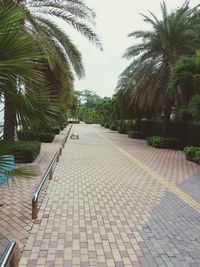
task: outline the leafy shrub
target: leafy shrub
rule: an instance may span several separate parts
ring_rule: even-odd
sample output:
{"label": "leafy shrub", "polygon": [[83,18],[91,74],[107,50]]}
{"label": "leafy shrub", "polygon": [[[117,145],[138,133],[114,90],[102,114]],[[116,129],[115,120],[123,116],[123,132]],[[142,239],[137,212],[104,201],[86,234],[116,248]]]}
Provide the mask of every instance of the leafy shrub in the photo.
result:
{"label": "leafy shrub", "polygon": [[128,131],[128,135],[130,138],[141,139],[146,139],[146,137],[147,137],[145,133],[140,132],[136,131]]}
{"label": "leafy shrub", "polygon": [[111,126],[107,123],[105,123],[104,126],[105,128],[109,128]]}
{"label": "leafy shrub", "polygon": [[162,134],[162,121],[143,120],[140,123],[140,127],[139,131],[146,134],[147,136],[151,136],[158,135],[158,136]]}
{"label": "leafy shrub", "polygon": [[185,155],[187,160],[193,161],[199,164],[200,164],[200,147],[185,147],[184,150]]}
{"label": "leafy shrub", "polygon": [[118,133],[122,134],[126,134],[127,132],[126,128],[124,127],[117,127],[117,129]]}
{"label": "leafy shrub", "polygon": [[58,127],[51,127],[53,128],[49,128],[48,132],[55,133],[55,134],[59,134],[60,132],[60,128]]}
{"label": "leafy shrub", "polygon": [[55,133],[45,133],[47,132],[44,133],[40,132],[42,133],[37,133],[38,139],[36,140],[38,140],[45,143],[51,143],[53,141],[55,137]]}
{"label": "leafy shrub", "polygon": [[181,147],[181,143],[180,139],[168,137],[169,138],[165,137],[157,136],[153,136],[151,137],[147,137],[147,140],[148,144],[153,146],[154,147],[158,148],[162,148],[177,149]]}
{"label": "leafy shrub", "polygon": [[55,137],[55,133],[48,132],[50,133],[44,132],[36,132],[26,131],[20,130],[22,131],[18,131],[18,139],[21,141],[36,141],[45,142],[49,143],[53,141]]}
{"label": "leafy shrub", "polygon": [[175,118],[176,120],[185,121],[189,121],[193,119],[191,112],[188,106],[183,106],[179,108],[175,113]]}
{"label": "leafy shrub", "polygon": [[127,120],[129,121],[125,121],[125,127],[127,130],[128,131],[136,131],[136,121],[134,120]]}
{"label": "leafy shrub", "polygon": [[101,123],[101,127],[104,127],[104,123]]}
{"label": "leafy shrub", "polygon": [[184,143],[185,144],[188,146],[200,146],[200,123],[198,122],[190,122],[189,124],[188,122],[186,129],[185,127],[183,134],[182,132]]}
{"label": "leafy shrub", "polygon": [[34,142],[23,141],[7,142],[2,141],[2,142],[10,145],[7,147],[13,147],[9,149],[8,153],[14,155],[15,159],[16,162],[25,163],[30,163],[34,161],[38,155],[40,151],[41,146],[41,142],[34,141]]}
{"label": "leafy shrub", "polygon": [[194,96],[193,96],[189,103],[189,109],[192,114],[194,118],[199,119],[200,117],[200,95],[196,95]]}
{"label": "leafy shrub", "polygon": [[[181,139],[182,144],[185,144],[185,146],[200,146],[200,137],[199,139],[200,133],[200,123],[198,122],[192,122],[184,123],[186,122],[171,121],[169,125],[168,132],[168,136],[169,136],[176,139]],[[163,122],[161,121],[151,121],[145,120],[147,121],[141,121],[141,125],[140,130],[141,132],[146,133],[147,136],[161,136],[162,134],[162,130]]]}
{"label": "leafy shrub", "polygon": [[110,126],[110,130],[115,131],[117,130],[117,126],[113,124]]}
{"label": "leafy shrub", "polygon": [[65,123],[60,124],[60,126],[59,126],[61,131],[62,130],[70,123],[65,122]]}

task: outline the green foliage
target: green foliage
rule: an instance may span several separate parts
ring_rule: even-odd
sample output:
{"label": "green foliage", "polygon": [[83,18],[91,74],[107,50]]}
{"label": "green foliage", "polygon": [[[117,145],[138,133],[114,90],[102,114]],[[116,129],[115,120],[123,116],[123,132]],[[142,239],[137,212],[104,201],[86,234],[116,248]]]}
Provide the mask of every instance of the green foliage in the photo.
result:
{"label": "green foliage", "polygon": [[[179,108],[180,104],[185,105],[192,95],[198,91],[200,87],[196,85],[200,79],[200,75],[199,68],[194,71],[194,65],[199,63],[199,55],[197,60],[192,60],[193,66],[188,72],[184,73],[183,65],[186,65],[186,61],[179,70],[180,77],[171,77],[173,67],[179,58],[184,55],[189,60],[199,47],[200,27],[199,12],[199,8],[189,8],[189,1],[185,1],[183,5],[173,10],[168,11],[164,0],[161,4],[161,11],[162,17],[158,18],[151,11],[148,15],[143,15],[144,21],[150,25],[150,30],[146,31],[139,30],[128,35],[138,40],[138,42],[127,49],[124,55],[126,59],[130,60],[130,64],[121,75],[118,84],[117,89],[121,96],[120,103],[124,105],[124,108],[128,107],[132,112],[132,118],[153,117],[158,114],[164,116],[163,125],[163,134],[167,134],[167,127],[170,120],[170,115],[173,107]],[[169,84],[170,76],[173,81],[170,82],[174,84],[174,90],[169,90]],[[181,87],[186,81],[187,90]],[[183,83],[179,83],[182,79]],[[187,62],[188,65],[192,65]]]}
{"label": "green foliage", "polygon": [[126,134],[127,133],[127,129],[123,126],[121,126],[117,127],[117,129],[118,133],[122,134]]}
{"label": "green foliage", "polygon": [[117,126],[114,124],[113,123],[110,127],[110,130],[115,131],[117,131]]}
{"label": "green foliage", "polygon": [[[171,92],[175,94],[176,102],[178,106],[186,106],[186,108],[188,104],[191,100],[193,96],[200,93],[200,54],[198,51],[195,56],[181,56],[180,58],[173,67],[169,82],[169,88]],[[194,105],[197,104],[198,100],[196,103],[194,99],[192,101]],[[193,117],[194,116],[196,115],[195,109]]]}
{"label": "green foliage", "polygon": [[176,149],[180,149],[181,147],[181,140],[176,138],[156,136],[151,136],[153,137],[147,137],[147,140],[148,144],[156,148],[161,148]]}
{"label": "green foliage", "polygon": [[161,135],[162,133],[162,121],[152,120],[143,120],[142,122],[141,120],[140,127],[140,131],[147,134],[149,136],[157,135]]}
{"label": "green foliage", "polygon": [[200,147],[185,147],[184,150],[185,155],[187,160],[193,161],[199,164],[200,164]]}
{"label": "green foliage", "polygon": [[101,97],[99,96],[95,93],[89,90],[85,90],[81,92],[77,91],[75,91],[75,93],[77,100],[74,110],[71,110],[71,114],[70,116],[74,118],[78,118],[78,119],[83,121],[92,123],[96,123],[101,121],[97,109],[98,106],[101,101]]}
{"label": "green foliage", "polygon": [[40,142],[34,142],[22,141],[10,142],[6,142],[2,141],[0,144],[0,146],[8,146],[7,153],[10,154],[14,155],[16,162],[19,162],[30,163],[34,161],[39,153],[40,152],[41,144]]}
{"label": "green foliage", "polygon": [[200,95],[196,95],[194,96],[193,96],[189,103],[189,107],[188,105],[189,110],[195,119],[200,119]]}
{"label": "green foliage", "polygon": [[177,121],[183,121],[188,122],[186,121],[191,121],[193,118],[190,108],[187,106],[182,106],[180,107],[176,110],[174,120]]}
{"label": "green foliage", "polygon": [[127,132],[129,137],[131,138],[138,139],[146,139],[146,137],[147,137],[145,133],[136,131],[129,131]]}
{"label": "green foliage", "polygon": [[110,124],[109,123],[105,123],[104,126],[105,128],[109,128],[110,126]]}
{"label": "green foliage", "polygon": [[28,130],[30,131],[26,131],[20,130],[22,131],[18,131],[18,137],[20,141],[38,141],[43,142],[50,143],[54,140],[55,136],[55,133],[53,132],[35,132]]}
{"label": "green foliage", "polygon": [[60,128],[55,126],[56,127],[49,128],[48,131],[49,133],[53,133],[57,135],[60,133]]}

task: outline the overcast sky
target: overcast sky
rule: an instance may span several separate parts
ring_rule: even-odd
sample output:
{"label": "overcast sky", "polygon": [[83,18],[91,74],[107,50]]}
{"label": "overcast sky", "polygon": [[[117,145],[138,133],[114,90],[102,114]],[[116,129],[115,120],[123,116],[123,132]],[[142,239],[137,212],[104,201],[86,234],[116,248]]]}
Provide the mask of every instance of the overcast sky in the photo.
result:
{"label": "overcast sky", "polygon": [[[86,71],[86,77],[80,80],[75,83],[76,90],[81,90],[88,89],[94,91],[101,96],[111,96],[114,92],[120,73],[124,70],[128,63],[122,56],[126,49],[134,43],[134,39],[126,36],[131,32],[138,30],[142,30],[149,29],[139,13],[147,14],[148,10],[152,11],[156,15],[160,16],[160,0],[84,0],[97,14],[95,31],[100,38],[103,45],[104,51],[100,52],[94,45],[92,45],[79,34],[70,33],[71,38],[77,45],[82,54]],[[184,0],[166,0],[167,6],[171,9],[183,4]],[[199,0],[190,0],[192,6],[199,4]]]}

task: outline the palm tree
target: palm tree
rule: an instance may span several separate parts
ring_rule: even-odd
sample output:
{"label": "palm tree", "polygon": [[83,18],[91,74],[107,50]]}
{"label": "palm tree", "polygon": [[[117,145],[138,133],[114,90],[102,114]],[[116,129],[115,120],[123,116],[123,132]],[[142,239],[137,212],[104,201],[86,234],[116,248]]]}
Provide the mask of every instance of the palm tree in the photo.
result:
{"label": "palm tree", "polygon": [[[12,9],[4,10],[0,9],[0,76],[0,96],[5,95],[6,93],[5,89],[9,85],[16,82],[16,76],[20,76],[23,80],[30,81],[35,79],[39,80],[40,78],[39,73],[34,71],[35,66],[41,58],[39,53],[35,49],[35,44],[31,38],[22,31],[18,27],[20,23],[23,18],[23,13],[21,9],[17,8],[10,8]],[[30,167],[27,169],[23,168],[19,168],[12,170],[8,171],[8,167],[13,164],[9,156],[4,156],[9,153],[13,150],[13,144],[1,142],[0,145],[1,146],[0,153],[0,178],[5,177],[24,177],[28,178],[32,177],[36,175],[36,171]],[[10,109],[6,112],[13,112],[14,107],[10,105]]]}
{"label": "palm tree", "polygon": [[[52,88],[53,94],[61,98],[68,91],[73,89],[74,72],[80,79],[84,74],[84,69],[81,55],[77,48],[70,39],[66,32],[63,31],[58,25],[57,20],[61,20],[65,22],[101,48],[101,45],[96,35],[88,25],[88,23],[94,23],[95,14],[89,7],[80,0],[68,0],[64,1],[46,0],[48,1],[32,0],[27,1],[19,0],[2,0],[0,3],[0,7],[6,9],[11,8],[14,6],[18,6],[22,8],[24,13],[24,18],[21,22],[21,28],[27,32],[38,43],[40,52],[44,55],[44,60],[41,61],[45,66],[44,73]],[[8,116],[7,121],[11,122],[11,126],[5,125],[5,132],[4,136],[9,139],[13,139],[14,135],[15,115],[6,112],[6,116]],[[9,103],[13,103],[14,100],[9,92],[5,96],[5,104]]]}
{"label": "palm tree", "polygon": [[[169,79],[173,66],[179,57],[184,54],[189,55],[193,54],[198,47],[198,42],[195,41],[199,38],[200,28],[200,21],[198,17],[198,7],[191,9],[189,7],[189,1],[186,1],[183,6],[169,13],[166,6],[165,2],[161,3],[162,18],[158,19],[151,11],[149,16],[143,14],[144,21],[150,24],[153,30],[148,31],[136,31],[128,35],[142,40],[142,42],[127,49],[124,57],[128,59],[132,59],[132,70],[134,77],[136,74],[136,80],[133,76],[133,94],[137,93],[137,97],[140,102],[143,97],[143,102],[144,106],[150,102],[152,106],[158,104],[162,108],[164,115],[164,134],[166,134],[170,117],[173,100],[168,91],[168,85]],[[159,103],[154,101],[156,97],[161,102]],[[134,65],[138,66],[139,70],[135,67]],[[144,91],[140,94],[139,90]]]}
{"label": "palm tree", "polygon": [[188,57],[184,56],[179,59],[174,66],[170,77],[169,88],[175,95],[176,97],[176,102],[178,107],[182,106],[180,105],[188,106],[189,103],[192,97],[197,94],[200,94],[200,52],[197,52],[195,56],[193,57]]}
{"label": "palm tree", "polygon": [[[24,16],[22,10],[18,8],[14,7],[9,9],[0,9],[0,75],[0,94],[4,96],[5,102],[5,115],[6,113],[4,124],[5,122],[5,128],[14,128],[15,124],[15,120],[9,120],[9,116],[14,117],[15,119],[16,109],[16,103],[15,99],[16,95],[16,83],[18,84],[18,88],[17,93],[19,90],[19,82],[23,83],[30,83],[36,85],[35,80],[41,82],[42,80],[39,71],[35,71],[35,68],[40,61],[41,60],[41,56],[37,49],[36,50],[37,44],[30,36],[24,33],[20,28],[20,23]],[[22,96],[25,94],[21,94]]]}

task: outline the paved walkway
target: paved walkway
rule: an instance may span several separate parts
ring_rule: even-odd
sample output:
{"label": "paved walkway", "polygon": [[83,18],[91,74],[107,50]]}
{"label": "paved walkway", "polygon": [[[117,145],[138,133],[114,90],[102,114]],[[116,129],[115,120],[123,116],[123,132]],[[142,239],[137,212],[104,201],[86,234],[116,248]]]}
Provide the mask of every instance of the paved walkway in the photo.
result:
{"label": "paved walkway", "polygon": [[[16,241],[18,245],[21,252],[22,252],[27,240],[30,231],[33,225],[31,210],[33,192],[40,181],[42,176],[48,167],[50,162],[56,153],[59,149],[63,140],[68,132],[69,126],[58,135],[57,135],[52,143],[42,143],[40,154],[32,164],[16,164],[22,166],[34,166],[38,172],[38,176],[31,179],[15,179],[16,184],[9,183],[10,185],[5,184],[0,187],[0,257],[1,257],[6,247],[12,240]],[[48,180],[44,187],[41,195],[40,200],[43,198],[45,190],[48,184]]]}
{"label": "paved walkway", "polygon": [[80,134],[80,140],[69,140],[54,173],[54,179],[50,182],[37,219],[33,227],[20,262],[20,267],[41,267],[48,266],[65,267],[70,266],[93,267],[151,266],[165,266],[190,267],[200,266],[200,210],[199,195],[196,189],[199,185],[200,175],[200,166],[185,160],[182,153],[176,151],[155,149],[146,145],[145,141],[129,139],[126,135],[117,134],[98,126],[80,125],[74,125],[72,130]]}

